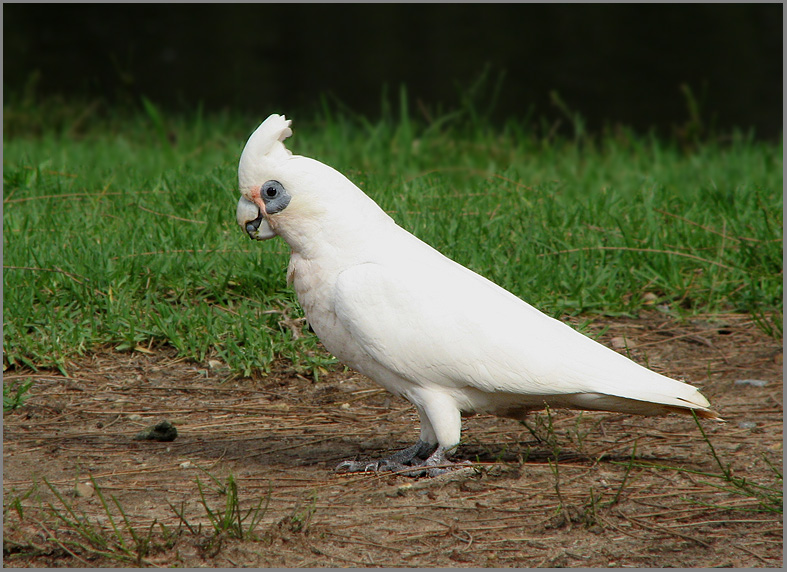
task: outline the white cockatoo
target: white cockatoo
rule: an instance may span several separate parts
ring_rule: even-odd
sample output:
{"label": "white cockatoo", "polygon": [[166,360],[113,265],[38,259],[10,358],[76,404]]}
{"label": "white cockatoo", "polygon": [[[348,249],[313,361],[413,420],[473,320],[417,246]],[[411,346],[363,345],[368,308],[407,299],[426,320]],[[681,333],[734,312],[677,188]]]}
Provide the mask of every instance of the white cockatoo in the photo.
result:
{"label": "white cockatoo", "polygon": [[240,200],[237,207],[237,221],[252,239],[263,240],[280,236],[292,249],[287,276],[311,327],[334,357],[415,405],[420,417],[420,437],[416,444],[379,461],[341,463],[336,470],[351,472],[411,469],[411,474],[441,474],[450,463],[446,458],[460,443],[461,414],[483,413],[521,419],[529,412],[548,407],[608,411],[647,415],[694,411],[700,417],[719,418],[698,389],[647,369],[543,313],[487,279],[453,261],[397,225],[372,199],[338,171],[313,159],[291,154],[282,142],[292,134],[291,121],[273,113],[251,134],[239,161]]}

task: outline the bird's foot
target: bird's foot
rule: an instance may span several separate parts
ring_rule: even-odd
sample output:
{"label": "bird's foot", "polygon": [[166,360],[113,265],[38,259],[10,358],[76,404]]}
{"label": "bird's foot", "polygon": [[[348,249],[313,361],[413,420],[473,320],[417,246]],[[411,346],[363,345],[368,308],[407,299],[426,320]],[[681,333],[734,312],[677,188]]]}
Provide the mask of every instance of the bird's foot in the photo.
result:
{"label": "bird's foot", "polygon": [[407,469],[409,465],[415,461],[419,464],[431,454],[436,447],[420,440],[410,447],[399,451],[385,458],[373,461],[344,461],[335,468],[336,472],[350,473],[361,472],[374,472],[389,471],[396,472]]}
{"label": "bird's foot", "polygon": [[383,459],[372,461],[344,461],[337,466],[335,471],[342,473],[371,472],[395,472],[410,477],[417,477],[424,476],[435,477],[472,464],[468,461],[457,463],[453,463],[446,458],[447,450],[442,447],[437,448],[419,440],[416,444]]}
{"label": "bird's foot", "polygon": [[414,465],[416,471],[410,471],[406,476],[423,476],[434,477],[446,474],[459,469],[472,465],[471,461],[453,462],[447,459],[447,454],[448,450],[442,447],[438,447],[428,458],[418,465]]}
{"label": "bird's foot", "polygon": [[345,473],[370,472],[382,472],[387,471],[394,472],[403,471],[411,468],[410,466],[393,461],[389,458],[372,461],[353,461],[349,460],[341,462],[335,469],[336,472]]}

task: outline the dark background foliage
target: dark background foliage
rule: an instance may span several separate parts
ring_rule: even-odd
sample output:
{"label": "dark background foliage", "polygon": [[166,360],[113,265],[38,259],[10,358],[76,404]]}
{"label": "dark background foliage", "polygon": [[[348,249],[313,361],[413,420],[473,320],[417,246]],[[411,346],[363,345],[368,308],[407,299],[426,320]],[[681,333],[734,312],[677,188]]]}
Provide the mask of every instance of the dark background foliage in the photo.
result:
{"label": "dark background foliage", "polygon": [[[101,98],[113,104],[136,102],[142,95],[169,109],[192,108],[201,103],[208,110],[230,108],[259,115],[316,108],[325,94],[370,117],[380,113],[382,99],[398,97],[399,86],[407,85],[411,103],[427,115],[451,108],[487,69],[486,94],[479,97],[482,106],[491,105],[495,85],[503,77],[491,118],[561,119],[567,129],[565,108],[581,113],[591,131],[620,123],[642,131],[653,128],[666,134],[699,117],[705,129],[754,128],[758,137],[779,137],[782,129],[782,4],[557,5],[415,4],[339,5],[285,4],[187,5],[69,5],[5,4],[3,8],[4,48],[4,99],[27,90],[37,94]],[[556,92],[566,107],[557,106],[550,93]],[[690,110],[692,97],[699,109]]]}

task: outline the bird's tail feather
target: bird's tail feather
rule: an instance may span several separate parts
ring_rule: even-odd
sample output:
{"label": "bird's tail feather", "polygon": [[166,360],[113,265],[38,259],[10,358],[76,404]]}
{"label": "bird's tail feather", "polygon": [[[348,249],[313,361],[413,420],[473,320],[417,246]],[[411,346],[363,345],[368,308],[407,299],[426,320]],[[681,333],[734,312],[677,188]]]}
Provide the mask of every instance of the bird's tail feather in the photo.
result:
{"label": "bird's tail feather", "polygon": [[680,398],[670,399],[668,403],[641,400],[597,393],[572,394],[568,400],[572,406],[580,409],[610,411],[642,415],[662,415],[670,413],[690,414],[694,412],[701,418],[722,420],[718,413],[712,409],[706,399],[697,392],[698,400],[692,401]]}

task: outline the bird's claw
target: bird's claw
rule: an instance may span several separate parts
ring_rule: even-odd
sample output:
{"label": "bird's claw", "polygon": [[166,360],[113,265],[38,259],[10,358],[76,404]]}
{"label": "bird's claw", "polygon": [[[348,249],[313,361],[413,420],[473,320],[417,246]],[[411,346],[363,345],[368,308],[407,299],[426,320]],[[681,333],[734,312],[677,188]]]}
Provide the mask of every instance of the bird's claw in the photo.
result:
{"label": "bird's claw", "polygon": [[340,463],[334,468],[335,472],[348,473],[374,471],[376,470],[375,463],[365,463],[347,460]]}

